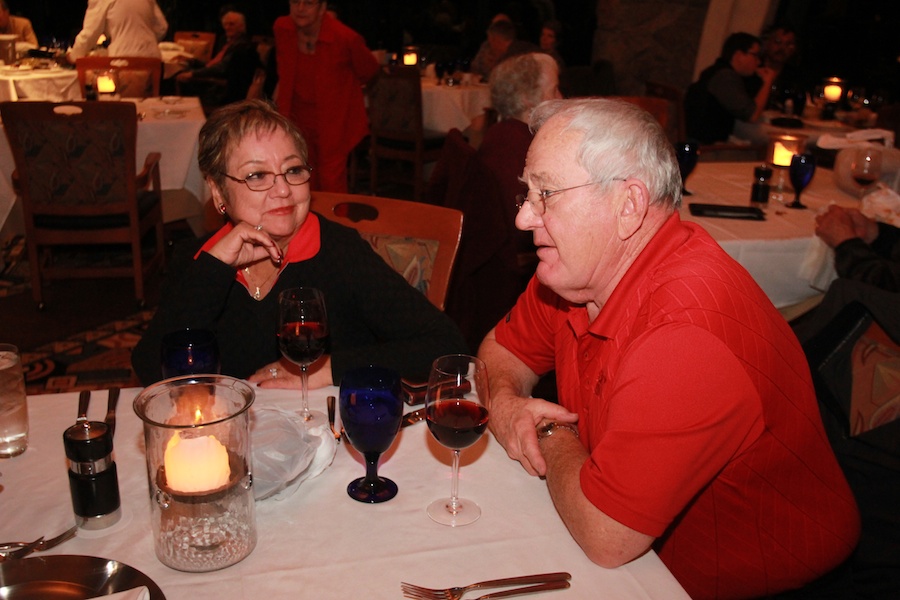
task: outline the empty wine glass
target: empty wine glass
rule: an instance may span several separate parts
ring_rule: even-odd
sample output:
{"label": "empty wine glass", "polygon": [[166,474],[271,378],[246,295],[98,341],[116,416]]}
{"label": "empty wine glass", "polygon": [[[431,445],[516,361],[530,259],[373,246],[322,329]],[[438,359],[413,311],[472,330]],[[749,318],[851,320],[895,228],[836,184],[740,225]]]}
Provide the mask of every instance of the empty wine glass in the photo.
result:
{"label": "empty wine glass", "polygon": [[308,426],[318,425],[324,422],[324,415],[317,411],[310,411],[308,403],[308,367],[320,358],[325,352],[329,333],[324,296],[318,289],[301,287],[285,290],[279,294],[279,331],[278,336],[280,350],[283,356],[301,368],[301,387],[302,393],[301,416]]}
{"label": "empty wine glass", "polygon": [[676,155],[682,179],[682,195],[692,195],[692,193],[685,188],[685,182],[688,177],[696,166],[698,159],[698,151],[697,144],[690,142],[679,142],[676,147]]}
{"label": "empty wine glass", "polygon": [[161,343],[161,368],[163,377],[167,379],[178,376],[202,374],[219,374],[220,362],[219,352],[215,335],[209,330],[188,328],[167,333],[163,337]]}
{"label": "empty wine glass", "polygon": [[398,490],[396,483],[377,474],[379,458],[391,445],[399,430],[403,412],[400,375],[389,369],[371,366],[349,371],[341,378],[339,408],[344,431],[350,444],[363,455],[366,463],[366,475],[351,482],[347,488],[348,495],[357,501],[369,503],[380,503],[395,497]]}
{"label": "empty wine glass", "polygon": [[430,431],[439,443],[452,450],[452,473],[450,497],[436,500],[428,506],[427,513],[432,520],[445,525],[460,526],[472,523],[481,516],[481,508],[472,501],[458,498],[458,485],[460,450],[474,444],[487,428],[489,414],[487,406],[490,399],[490,393],[486,366],[480,359],[467,355],[449,355],[437,358],[432,365],[425,404],[425,418]]}
{"label": "empty wine glass", "polygon": [[860,198],[874,189],[874,185],[881,176],[882,154],[880,150],[873,146],[866,146],[856,149],[851,166],[851,177],[861,186],[860,193]]}
{"label": "empty wine glass", "polygon": [[793,202],[786,205],[788,208],[801,209],[807,208],[800,200],[801,193],[811,180],[815,171],[816,166],[815,157],[811,154],[795,154],[792,158],[789,170],[789,177],[795,191],[795,198]]}

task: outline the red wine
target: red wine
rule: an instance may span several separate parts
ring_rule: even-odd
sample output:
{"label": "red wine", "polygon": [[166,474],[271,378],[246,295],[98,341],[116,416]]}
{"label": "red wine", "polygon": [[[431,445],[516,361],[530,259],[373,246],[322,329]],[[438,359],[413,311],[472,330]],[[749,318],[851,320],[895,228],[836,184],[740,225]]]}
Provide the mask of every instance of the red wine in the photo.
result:
{"label": "red wine", "polygon": [[310,365],[323,355],[328,337],[327,328],[323,323],[308,321],[306,322],[289,322],[283,324],[279,337],[279,343],[282,354],[290,360],[301,365]]}
{"label": "red wine", "polygon": [[485,430],[488,422],[488,410],[484,407],[473,402],[457,399],[449,399],[429,403],[426,409],[426,422],[434,437],[444,446],[453,449],[462,449],[474,444]]}
{"label": "red wine", "polygon": [[874,183],[878,179],[874,176],[862,175],[857,176],[853,176],[853,178],[860,186],[866,187]]}

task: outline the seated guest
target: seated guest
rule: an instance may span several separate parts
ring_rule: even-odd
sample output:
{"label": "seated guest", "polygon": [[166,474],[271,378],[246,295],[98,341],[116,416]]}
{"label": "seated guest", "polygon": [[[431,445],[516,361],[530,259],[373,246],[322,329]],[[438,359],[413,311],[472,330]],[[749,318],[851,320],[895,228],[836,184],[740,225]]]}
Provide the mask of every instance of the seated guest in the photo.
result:
{"label": "seated guest", "polygon": [[474,58],[471,65],[471,71],[486,81],[494,67],[507,58],[528,52],[536,51],[537,47],[532,43],[517,39],[515,25],[506,18],[495,18],[487,31],[487,39]]}
{"label": "seated guest", "polygon": [[26,18],[11,15],[6,0],[0,0],[0,34],[11,34],[17,36],[17,41],[25,42],[38,46],[38,41],[30,20]]}
{"label": "seated guest", "polygon": [[513,57],[498,65],[491,74],[490,81],[492,107],[497,111],[499,120],[496,124],[489,127],[479,148],[478,155],[487,168],[495,175],[500,187],[500,200],[508,215],[508,225],[514,237],[518,239],[517,247],[519,252],[534,252],[529,233],[515,230],[515,213],[514,198],[524,190],[520,179],[525,163],[525,157],[533,136],[527,124],[533,109],[543,101],[561,98],[559,90],[559,68],[548,53],[528,53]]}
{"label": "seated guest", "polygon": [[216,207],[230,222],[205,240],[192,240],[172,259],[157,313],[133,353],[132,364],[143,385],[161,379],[160,358],[161,339],[166,333],[188,327],[213,330],[221,353],[221,373],[258,382],[265,387],[300,387],[299,369],[280,357],[276,334],[278,329],[278,296],[283,290],[304,285],[323,291],[330,321],[330,353],[309,368],[310,387],[338,384],[345,370],[374,363],[396,370],[405,376],[426,379],[434,357],[467,349],[454,323],[385,263],[356,232],[310,212],[309,167],[305,141],[294,125],[265,101],[251,100],[226,105],[213,113],[201,129],[198,160]]}
{"label": "seated guest", "polygon": [[805,104],[805,89],[802,72],[795,60],[797,43],[795,30],[787,26],[780,25],[773,28],[763,40],[760,57],[762,66],[772,70],[774,74],[768,105],[769,108],[776,108],[782,111],[786,110],[786,101],[790,99],[794,106],[795,114],[800,114]]}
{"label": "seated guest", "polygon": [[561,40],[562,30],[562,25],[559,21],[551,20],[543,24],[539,41],[540,50],[552,56],[561,70],[565,67],[565,62],[559,52],[558,47]]}
{"label": "seated guest", "polygon": [[246,28],[246,15],[237,6],[229,4],[220,9],[220,21],[225,34],[225,42],[216,54],[205,64],[179,72],[176,77],[181,95],[193,95],[200,96],[205,107],[218,106],[239,100],[245,99],[257,69],[261,69],[262,65],[255,47],[248,38]]}
{"label": "seated guest", "polygon": [[760,44],[758,38],[747,33],[734,33],[726,39],[720,56],[713,65],[704,70],[697,81],[689,86],[685,99],[685,118],[688,137],[702,143],[709,143],[727,140],[734,131],[736,121],[756,122],[766,106],[775,74],[771,69],[760,66]]}
{"label": "seated guest", "polygon": [[[509,314],[488,334],[479,351],[492,377],[491,431],[499,442],[530,474],[545,477],[555,508],[591,561],[612,569],[654,549],[692,598],[759,597],[802,586],[840,565],[856,546],[861,523],[854,499],[826,438],[803,351],[783,318],[748,274],[700,226],[680,221],[681,179],[671,143],[653,116],[626,102],[595,98],[548,101],[536,108],[530,121],[535,134],[522,176],[529,190],[516,219],[518,227],[532,232],[540,261],[534,278]],[[530,395],[539,376],[556,369],[559,405]]]}
{"label": "seated guest", "polygon": [[880,223],[863,215],[859,210],[831,205],[826,212],[817,216],[815,234],[835,251],[835,269],[840,277],[854,280],[869,284],[890,292],[900,292],[900,229],[885,223]]}

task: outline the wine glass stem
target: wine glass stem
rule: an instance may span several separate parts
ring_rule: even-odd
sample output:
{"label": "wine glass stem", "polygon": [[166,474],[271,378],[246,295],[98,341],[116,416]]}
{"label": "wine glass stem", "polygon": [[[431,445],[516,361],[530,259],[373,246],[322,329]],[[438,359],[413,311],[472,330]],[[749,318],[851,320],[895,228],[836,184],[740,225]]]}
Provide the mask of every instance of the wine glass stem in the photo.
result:
{"label": "wine glass stem", "polygon": [[365,478],[366,484],[371,487],[375,485],[378,481],[377,468],[378,470],[378,462],[380,455],[379,453],[371,452],[366,452],[364,456],[366,463],[366,473]]}
{"label": "wine glass stem", "polygon": [[459,512],[458,482],[459,476],[460,452],[461,450],[455,449],[452,454],[452,468],[451,489],[450,500],[447,508],[449,512],[455,515]]}
{"label": "wine glass stem", "polygon": [[301,365],[301,395],[301,416],[304,421],[310,421],[312,417],[309,407],[308,400],[308,374],[306,365]]}

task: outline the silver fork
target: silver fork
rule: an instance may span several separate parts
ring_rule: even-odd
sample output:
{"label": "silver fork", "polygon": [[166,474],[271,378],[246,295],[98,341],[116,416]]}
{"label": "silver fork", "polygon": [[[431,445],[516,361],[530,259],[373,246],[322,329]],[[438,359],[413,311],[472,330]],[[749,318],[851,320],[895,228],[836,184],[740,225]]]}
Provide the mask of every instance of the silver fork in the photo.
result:
{"label": "silver fork", "polygon": [[[568,572],[549,573],[482,581],[464,586],[441,589],[426,588],[401,581],[401,588],[405,597],[417,600],[460,600],[465,593],[471,590],[484,588],[555,582],[567,582],[572,577]],[[516,593],[527,593],[518,589]],[[529,590],[533,591],[543,591],[541,590]],[[568,587],[568,584],[562,587]]]}
{"label": "silver fork", "polygon": [[7,559],[16,559],[23,558],[34,552],[44,551],[53,548],[74,537],[78,527],[74,526],[58,535],[49,539],[40,538],[31,543],[26,545],[21,548],[7,553],[6,556]]}

